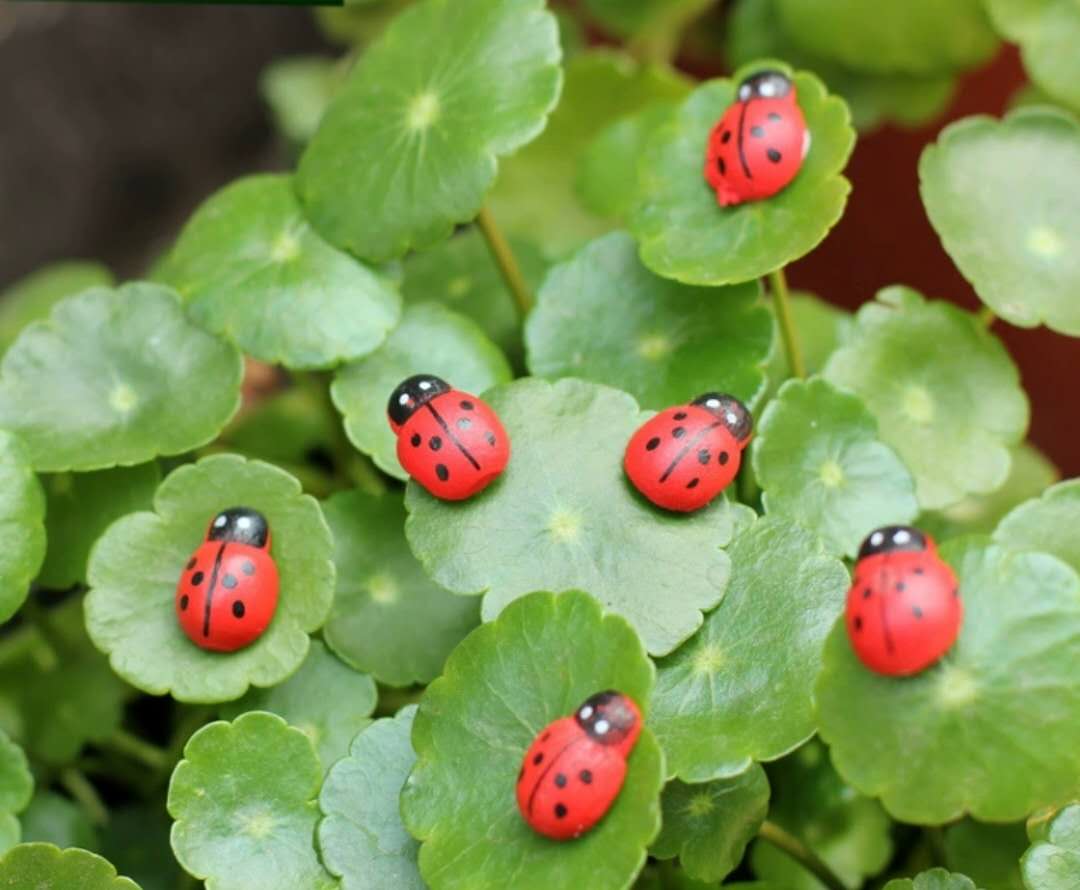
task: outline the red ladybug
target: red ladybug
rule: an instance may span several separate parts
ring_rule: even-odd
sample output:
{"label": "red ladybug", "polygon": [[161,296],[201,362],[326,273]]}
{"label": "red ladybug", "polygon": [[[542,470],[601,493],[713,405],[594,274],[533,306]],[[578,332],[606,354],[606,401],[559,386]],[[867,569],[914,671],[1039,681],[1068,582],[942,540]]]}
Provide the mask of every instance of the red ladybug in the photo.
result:
{"label": "red ladybug", "polygon": [[748,443],[752,433],[752,417],[744,405],[733,396],[719,393],[706,393],[687,405],[670,408],[657,414],[640,427],[629,440],[624,457],[624,469],[635,487],[654,504],[673,511],[690,512],[705,506],[733,480],[739,469],[742,451]]}
{"label": "red ladybug", "polygon": [[249,645],[261,636],[273,618],[278,600],[279,582],[277,568],[270,554],[271,539],[267,521],[261,513],[245,507],[236,507],[222,511],[211,522],[204,542],[191,557],[181,575],[175,594],[175,606],[180,625],[189,638],[201,648],[213,651],[231,652]]}
{"label": "red ladybug", "polygon": [[518,778],[516,792],[518,806],[526,822],[537,832],[556,840],[576,838],[596,825],[608,811],[622,787],[627,767],[627,759],[639,736],[642,722],[639,708],[630,698],[611,690],[593,695],[581,705],[573,716],[556,720],[542,731],[526,752]]}
{"label": "red ladybug", "polygon": [[939,557],[933,539],[913,527],[889,526],[875,530],[864,541],[859,552],[853,584],[847,596],[846,615],[847,630],[855,653],[866,666],[877,673],[893,676],[907,676],[921,671],[940,659],[953,645],[960,631],[963,609],[956,578],[951,568]]}
{"label": "red ladybug", "polygon": [[738,99],[728,109],[710,133],[704,172],[708,184],[715,189],[718,203],[723,207],[774,196],[795,178],[809,149],[811,137],[797,102],[795,86],[783,73],[769,70],[757,73],[743,81],[738,90]]}
{"label": "red ladybug", "polygon": [[463,500],[475,495],[497,478],[506,467],[510,454],[509,437],[494,411],[477,397],[451,388],[445,381],[433,375],[421,374],[406,379],[393,392],[388,403],[388,416],[391,427],[398,436],[397,455],[400,463],[410,476],[436,497],[447,500]]}

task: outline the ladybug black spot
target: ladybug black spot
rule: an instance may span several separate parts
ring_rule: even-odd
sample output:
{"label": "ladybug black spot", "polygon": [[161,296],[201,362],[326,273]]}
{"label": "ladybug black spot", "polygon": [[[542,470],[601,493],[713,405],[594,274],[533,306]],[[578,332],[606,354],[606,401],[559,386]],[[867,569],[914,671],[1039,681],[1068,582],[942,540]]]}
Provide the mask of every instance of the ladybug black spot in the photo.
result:
{"label": "ladybug black spot", "polygon": [[460,402],[460,406],[463,410],[470,411],[474,410],[475,406],[474,403],[468,400],[463,400]]}
{"label": "ladybug black spot", "polygon": [[196,586],[202,583],[204,576],[203,572],[199,571],[194,574],[191,578],[191,583]]}
{"label": "ladybug black spot", "polygon": [[410,442],[413,447],[419,447],[422,442],[422,437],[417,432],[411,436]]}
{"label": "ladybug black spot", "polygon": [[441,449],[442,443],[441,437],[437,436],[432,436],[429,442],[429,446],[432,451],[437,451]]}
{"label": "ladybug black spot", "polygon": [[696,488],[700,481],[700,478],[695,477],[688,482],[686,486],[687,489],[692,489]]}
{"label": "ladybug black spot", "polygon": [[189,598],[186,594],[181,596],[179,604],[181,611],[185,611],[188,607],[189,603]]}
{"label": "ladybug black spot", "polygon": [[764,136],[764,129],[760,126],[753,126],[750,130],[751,136],[756,138],[760,138]]}
{"label": "ladybug black spot", "polygon": [[708,449],[701,449],[698,453],[698,460],[700,464],[705,465],[708,463],[710,456]]}
{"label": "ladybug black spot", "polygon": [[917,567],[913,569],[915,575],[921,575],[925,574],[925,570],[921,567]]}
{"label": "ladybug black spot", "polygon": [[686,412],[679,411],[674,416],[674,420],[679,421],[685,420],[687,416]]}
{"label": "ladybug black spot", "polygon": [[237,579],[234,575],[227,573],[224,577],[222,581],[223,586],[228,589],[232,589],[236,587],[238,583]]}
{"label": "ladybug black spot", "polygon": [[592,783],[593,777],[591,771],[587,769],[582,769],[579,774],[579,778],[582,783],[588,785]]}
{"label": "ladybug black spot", "polygon": [[861,616],[856,616],[853,623],[855,631],[861,631],[863,625],[863,621]]}
{"label": "ladybug black spot", "polygon": [[904,592],[907,586],[902,582],[898,582],[894,585],[897,592]]}
{"label": "ladybug black spot", "polygon": [[659,437],[652,437],[646,444],[646,450],[651,451],[655,450],[659,445],[661,441]]}
{"label": "ladybug black spot", "polygon": [[567,809],[565,805],[561,803],[557,803],[554,808],[554,813],[557,819],[563,819],[567,814]]}
{"label": "ladybug black spot", "polygon": [[952,592],[952,596],[954,597],[958,597],[959,595],[959,590],[958,588],[954,588]]}
{"label": "ladybug black spot", "polygon": [[438,464],[436,467],[436,474],[439,480],[444,482],[448,480],[449,476],[449,469],[443,464]]}
{"label": "ladybug black spot", "polygon": [[722,144],[726,144],[730,141],[731,137],[731,131],[725,131],[722,133],[721,140]]}
{"label": "ladybug black spot", "polygon": [[771,112],[768,114],[768,118],[770,121],[777,122],[782,120],[782,116],[776,112]]}
{"label": "ladybug black spot", "polygon": [[195,557],[192,557],[189,561],[186,566],[186,570],[190,571],[191,569],[195,567],[197,561]]}
{"label": "ladybug black spot", "polygon": [[725,451],[721,451],[718,456],[718,463],[722,466],[727,464],[729,460],[729,454]]}
{"label": "ladybug black spot", "polygon": [[241,567],[242,572],[246,575],[251,576],[255,574],[255,567],[254,563],[249,560],[245,560],[242,564]]}
{"label": "ladybug black spot", "polygon": [[493,447],[496,445],[497,440],[495,435],[491,431],[485,432],[485,438],[489,445]]}
{"label": "ladybug black spot", "polygon": [[721,176],[726,175],[726,166],[725,162],[723,158],[717,158],[717,167]]}
{"label": "ladybug black spot", "polygon": [[244,616],[246,611],[244,603],[238,600],[233,603],[232,610],[233,615],[238,619],[242,619]]}
{"label": "ladybug black spot", "polygon": [[911,609],[913,614],[916,619],[921,619],[923,616],[923,612],[919,606],[915,606]]}
{"label": "ladybug black spot", "polygon": [[677,439],[684,436],[686,431],[684,427],[678,426],[672,430],[672,436]]}
{"label": "ladybug black spot", "polygon": [[463,430],[471,428],[472,423],[471,419],[466,417],[462,417],[457,420],[456,424],[458,428]]}
{"label": "ladybug black spot", "polygon": [[782,156],[781,152],[773,148],[767,150],[766,154],[769,160],[774,163],[778,163],[782,160]]}
{"label": "ladybug black spot", "polygon": [[538,752],[533,759],[533,764],[538,766],[543,761],[544,757],[544,752]]}
{"label": "ladybug black spot", "polygon": [[551,734],[549,730],[542,735],[541,739],[542,743],[543,741],[547,741],[550,737]]}
{"label": "ladybug black spot", "polygon": [[567,783],[567,777],[563,773],[559,773],[555,775],[554,781],[555,785],[559,788],[565,787]]}

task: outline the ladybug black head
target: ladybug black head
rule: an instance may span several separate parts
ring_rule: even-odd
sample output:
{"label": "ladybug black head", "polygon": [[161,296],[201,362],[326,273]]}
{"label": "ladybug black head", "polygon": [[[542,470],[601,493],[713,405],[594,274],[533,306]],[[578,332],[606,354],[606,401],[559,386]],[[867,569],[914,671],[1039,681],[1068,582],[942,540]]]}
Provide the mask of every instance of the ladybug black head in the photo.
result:
{"label": "ladybug black head", "polygon": [[790,79],[781,72],[773,70],[764,70],[756,73],[745,79],[740,85],[738,91],[738,99],[743,102],[756,98],[775,99],[788,95],[792,87]]}
{"label": "ladybug black head", "polygon": [[875,555],[901,551],[925,551],[928,547],[927,537],[915,527],[898,525],[878,528],[865,538],[860,548],[858,555],[859,559]]}
{"label": "ladybug black head", "polygon": [[244,507],[234,507],[222,511],[212,520],[206,540],[239,543],[263,549],[267,544],[269,537],[268,523],[263,515],[256,510]]}
{"label": "ladybug black head", "polygon": [[592,695],[579,707],[575,715],[576,721],[593,740],[603,744],[618,744],[627,738],[634,729],[638,719],[636,711],[625,696],[615,691],[609,690]]}
{"label": "ladybug black head", "polygon": [[388,404],[388,414],[392,422],[397,426],[403,425],[416,410],[436,396],[450,391],[450,387],[443,379],[431,374],[419,374],[410,377],[400,383],[391,394]]}
{"label": "ladybug black head", "polygon": [[710,392],[702,395],[693,400],[692,404],[703,407],[712,413],[735,438],[740,443],[749,439],[753,429],[753,420],[749,411],[741,401],[734,396],[724,393]]}

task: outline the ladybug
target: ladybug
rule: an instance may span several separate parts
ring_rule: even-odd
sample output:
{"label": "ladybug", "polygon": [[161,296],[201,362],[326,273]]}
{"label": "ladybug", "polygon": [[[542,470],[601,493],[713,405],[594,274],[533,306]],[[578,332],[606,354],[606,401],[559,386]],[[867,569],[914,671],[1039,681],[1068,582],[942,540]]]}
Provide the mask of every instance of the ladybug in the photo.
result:
{"label": "ladybug", "polygon": [[591,695],[572,716],[559,719],[543,729],[526,752],[517,781],[516,796],[519,809],[526,822],[537,832],[555,840],[565,840],[578,837],[592,828],[602,819],[620,792],[626,774],[627,760],[640,734],[642,720],[638,706],[628,697],[611,690]]}
{"label": "ladybug", "polygon": [[752,429],[752,418],[747,408],[735,396],[711,392],[700,396],[687,405],[673,407],[657,414],[640,427],[631,438],[625,451],[624,468],[633,485],[654,504],[672,511],[689,512],[705,506],[733,480],[739,470],[742,452],[750,440]]}
{"label": "ladybug", "polygon": [[388,417],[391,428],[397,435],[397,457],[402,467],[431,494],[445,500],[463,500],[475,495],[497,478],[506,467],[510,454],[509,438],[495,412],[478,397],[451,388],[445,381],[431,374],[420,374],[408,378],[396,387],[388,402]]}
{"label": "ladybug", "polygon": [[211,521],[205,540],[187,562],[176,589],[175,606],[180,625],[188,637],[201,648],[213,651],[230,652],[246,647],[259,638],[271,622],[277,606],[279,587],[278,571],[270,552],[271,538],[267,521],[261,513],[247,507],[234,507],[221,512]]}
{"label": "ladybug", "polygon": [[910,526],[887,526],[874,531],[864,540],[858,555],[853,583],[847,595],[846,625],[855,654],[871,671],[890,676],[906,676],[920,672],[940,659],[953,645],[960,631],[963,609],[955,573],[939,556],[931,537]]}
{"label": "ladybug", "polygon": [[809,149],[810,135],[796,97],[795,87],[788,77],[778,71],[768,70],[756,73],[742,82],[737,93],[738,100],[729,107],[711,132],[708,140],[704,173],[707,182],[715,190],[718,203],[723,207],[770,197],[785,188],[796,176]]}

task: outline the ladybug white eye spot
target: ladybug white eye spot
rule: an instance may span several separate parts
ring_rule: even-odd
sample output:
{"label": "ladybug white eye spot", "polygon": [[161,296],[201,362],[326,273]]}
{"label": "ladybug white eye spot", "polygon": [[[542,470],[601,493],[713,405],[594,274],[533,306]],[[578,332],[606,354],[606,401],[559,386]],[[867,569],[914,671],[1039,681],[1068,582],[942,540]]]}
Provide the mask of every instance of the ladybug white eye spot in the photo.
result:
{"label": "ladybug white eye spot", "polygon": [[870,541],[871,545],[876,547],[881,545],[884,540],[884,536],[882,532],[876,530],[871,536]]}
{"label": "ladybug white eye spot", "polygon": [[726,412],[726,419],[727,423],[733,426],[737,424],[738,420],[737,416],[732,412]]}
{"label": "ladybug white eye spot", "polygon": [[601,719],[596,722],[594,729],[597,735],[603,735],[607,733],[610,727],[609,721]]}
{"label": "ladybug white eye spot", "polygon": [[760,86],[760,93],[766,97],[772,97],[775,93],[775,87],[771,82],[767,81]]}
{"label": "ladybug white eye spot", "polygon": [[706,407],[712,409],[717,409],[720,405],[720,400],[713,398],[709,398],[711,399],[706,400]]}
{"label": "ladybug white eye spot", "polygon": [[408,404],[411,400],[409,394],[404,394],[400,395],[398,400],[399,404],[403,406]]}
{"label": "ladybug white eye spot", "polygon": [[751,88],[745,85],[740,88],[738,96],[740,100],[745,101],[749,99],[751,95]]}
{"label": "ladybug white eye spot", "polygon": [[219,515],[214,522],[214,528],[221,528],[225,526],[227,522],[227,517],[224,515]]}
{"label": "ladybug white eye spot", "polygon": [[580,709],[579,713],[579,717],[583,720],[588,720],[592,716],[593,712],[593,707],[590,705],[585,705]]}
{"label": "ladybug white eye spot", "polygon": [[251,524],[251,518],[246,516],[242,516],[237,519],[237,527],[241,529],[247,529]]}
{"label": "ladybug white eye spot", "polygon": [[424,380],[419,383],[419,388],[426,391],[431,388],[432,384],[428,381]]}
{"label": "ladybug white eye spot", "polygon": [[894,534],[894,542],[898,545],[904,545],[911,541],[911,535],[907,530],[901,529]]}

